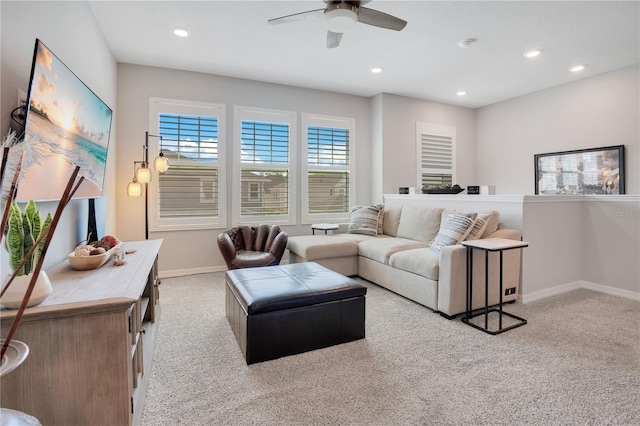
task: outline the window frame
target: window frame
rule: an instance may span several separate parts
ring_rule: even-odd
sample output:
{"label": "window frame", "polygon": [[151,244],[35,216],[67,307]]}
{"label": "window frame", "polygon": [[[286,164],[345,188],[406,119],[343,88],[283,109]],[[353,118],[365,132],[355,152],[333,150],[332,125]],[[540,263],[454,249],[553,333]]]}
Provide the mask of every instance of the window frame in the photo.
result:
{"label": "window frame", "polygon": [[[301,194],[300,198],[301,218],[301,224],[310,224],[327,221],[342,222],[348,222],[350,218],[349,209],[344,213],[309,213],[309,186],[308,175],[310,171],[347,171],[349,174],[349,196],[350,204],[349,208],[354,204],[356,197],[356,129],[355,118],[306,113],[301,113],[301,120],[300,168],[301,184]],[[311,126],[346,129],[349,134],[349,165],[344,167],[335,166],[329,167],[319,167],[309,166],[307,159],[308,145],[308,128]]]}
{"label": "window frame", "polygon": [[[150,224],[150,232],[210,229],[223,229],[227,227],[226,172],[226,105],[224,104],[152,97],[149,99],[149,134],[154,135],[159,135],[159,115],[163,113],[185,115],[216,117],[218,121],[218,157],[216,163],[218,178],[218,215],[210,217],[176,218],[160,218],[159,211],[159,177],[157,172],[152,171],[153,178],[148,185]],[[150,136],[149,140],[148,155],[151,168],[153,166],[153,159],[159,155],[159,138]],[[199,191],[202,187],[202,180],[200,180]]]}
{"label": "window frame", "polygon": [[[233,161],[234,167],[232,187],[232,227],[241,224],[258,224],[265,223],[281,225],[296,225],[296,201],[297,175],[296,171],[297,155],[297,114],[293,111],[278,110],[235,105],[234,109],[233,120],[234,136],[233,141]],[[245,120],[262,122],[283,123],[289,126],[289,157],[287,165],[275,164],[264,168],[288,169],[288,201],[289,211],[287,215],[241,215],[241,179],[242,169],[246,167],[242,162],[242,122]],[[254,168],[256,164],[246,164],[247,168]]]}
{"label": "window frame", "polygon": [[450,171],[452,183],[457,181],[456,172],[456,127],[444,125],[434,123],[416,122],[416,146],[417,187],[418,192],[423,187],[422,176],[426,169],[422,168],[422,136],[426,134],[429,135],[451,138],[451,168],[446,170],[443,172],[438,170],[439,174],[447,175],[446,171]]}

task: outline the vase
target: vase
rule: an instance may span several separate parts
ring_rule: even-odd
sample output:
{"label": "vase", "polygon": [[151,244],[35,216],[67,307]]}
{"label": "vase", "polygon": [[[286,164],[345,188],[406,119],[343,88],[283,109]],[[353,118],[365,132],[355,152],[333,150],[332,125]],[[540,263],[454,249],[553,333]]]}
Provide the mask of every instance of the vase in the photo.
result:
{"label": "vase", "polygon": [[[33,273],[30,274],[16,277],[0,300],[0,304],[9,309],[18,309],[22,303],[25,294],[29,286]],[[51,293],[53,289],[52,288],[51,283],[45,271],[41,271],[39,275],[29,300],[26,306],[29,307],[35,306],[43,302]],[[4,282],[8,281],[9,276]]]}

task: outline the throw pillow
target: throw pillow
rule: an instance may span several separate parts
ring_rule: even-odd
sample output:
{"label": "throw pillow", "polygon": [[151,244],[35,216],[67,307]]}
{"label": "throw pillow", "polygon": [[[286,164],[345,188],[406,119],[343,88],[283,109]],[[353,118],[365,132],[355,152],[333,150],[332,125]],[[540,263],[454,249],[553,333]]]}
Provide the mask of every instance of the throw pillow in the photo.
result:
{"label": "throw pillow", "polygon": [[473,226],[470,231],[465,240],[471,240],[480,239],[483,234],[489,223],[489,214],[478,213],[475,221]]}
{"label": "throw pillow", "polygon": [[350,222],[346,233],[369,235],[372,236],[376,236],[378,232],[378,228],[379,218],[382,213],[382,209],[379,205],[375,206],[353,207],[350,213]]}
{"label": "throw pillow", "polygon": [[438,254],[443,246],[460,244],[472,229],[477,214],[474,212],[472,213],[453,213],[448,216],[437,235],[430,245],[430,249]]}
{"label": "throw pillow", "polygon": [[380,213],[378,217],[377,235],[378,234],[383,234],[383,230],[384,212],[384,204],[380,204],[376,206],[374,206],[379,208],[380,209]]}

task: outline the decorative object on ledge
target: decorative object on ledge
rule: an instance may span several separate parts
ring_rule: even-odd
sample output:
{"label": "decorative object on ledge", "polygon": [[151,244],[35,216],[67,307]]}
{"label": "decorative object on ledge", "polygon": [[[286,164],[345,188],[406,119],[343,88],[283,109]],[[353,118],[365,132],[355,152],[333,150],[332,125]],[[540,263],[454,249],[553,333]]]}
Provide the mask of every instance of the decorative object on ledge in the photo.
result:
{"label": "decorative object on ledge", "polygon": [[535,194],[554,195],[609,194],[625,194],[624,145],[539,154],[534,155],[535,178]]}
{"label": "decorative object on ledge", "polygon": [[[19,308],[26,292],[38,260],[42,255],[42,251],[45,241],[43,240],[35,246],[34,242],[39,240],[42,230],[47,228],[53,220],[49,213],[43,223],[39,212],[34,201],[30,199],[22,213],[16,201],[10,203],[4,244],[9,254],[10,267],[15,274],[14,284],[9,291],[3,289],[0,304],[10,309],[15,309]],[[36,281],[36,285],[26,307],[38,305],[53,291],[45,271],[41,271]],[[36,250],[31,250],[33,246]],[[30,256],[26,255],[31,252]]]}
{"label": "decorative object on ledge", "polygon": [[465,190],[457,184],[452,186],[447,185],[433,186],[422,186],[422,194],[457,194]]}
{"label": "decorative object on ledge", "polygon": [[[145,204],[145,239],[148,239],[148,184],[151,180],[151,172],[149,168],[148,152],[149,148],[149,137],[155,137],[160,139],[160,146],[162,146],[163,137],[149,134],[149,132],[145,132],[145,143],[143,146],[143,156],[145,158],[141,161],[134,161],[134,176],[132,181],[127,186],[127,195],[130,197],[138,197],[142,195],[143,191],[142,183],[144,184]],[[169,162],[161,150],[159,155],[154,161],[154,167],[156,171],[162,174],[168,171],[169,167]],[[136,164],[140,164],[140,167],[136,169]]]}
{"label": "decorative object on ledge", "polygon": [[68,260],[69,264],[73,269],[78,270],[87,270],[96,269],[104,265],[114,254],[119,252],[122,242],[108,250],[103,253],[98,255],[82,256],[76,256],[75,251],[68,255]]}

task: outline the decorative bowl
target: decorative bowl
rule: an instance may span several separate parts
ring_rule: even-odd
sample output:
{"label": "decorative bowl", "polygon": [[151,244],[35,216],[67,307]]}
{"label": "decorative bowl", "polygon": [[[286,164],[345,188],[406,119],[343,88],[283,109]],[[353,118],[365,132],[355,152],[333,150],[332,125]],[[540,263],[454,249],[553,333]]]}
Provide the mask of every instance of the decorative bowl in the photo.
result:
{"label": "decorative bowl", "polygon": [[78,270],[87,270],[96,269],[104,265],[113,255],[119,248],[121,243],[100,255],[82,256],[75,256],[75,252],[70,253],[68,257],[69,264],[73,269]]}
{"label": "decorative bowl", "polygon": [[465,188],[451,188],[447,189],[422,189],[422,193],[425,194],[457,194],[465,190],[463,189]]}

